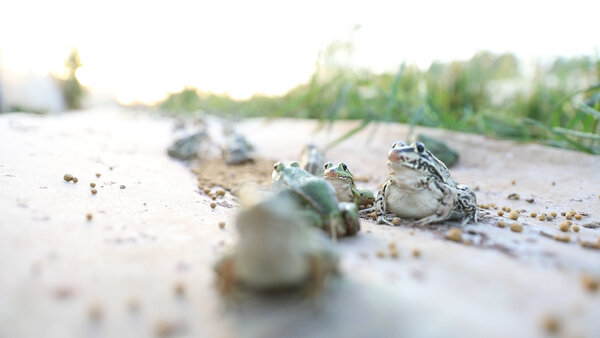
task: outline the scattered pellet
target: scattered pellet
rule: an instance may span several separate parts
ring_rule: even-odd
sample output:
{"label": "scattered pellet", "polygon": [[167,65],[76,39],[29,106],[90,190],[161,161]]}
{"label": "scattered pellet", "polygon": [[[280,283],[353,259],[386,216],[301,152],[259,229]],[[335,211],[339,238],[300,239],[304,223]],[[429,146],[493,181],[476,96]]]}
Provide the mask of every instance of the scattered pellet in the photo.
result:
{"label": "scattered pellet", "polygon": [[555,212],[550,212],[550,215],[553,217],[557,217],[557,213]]}
{"label": "scattered pellet", "polygon": [[222,221],[218,223],[220,229],[224,229],[226,224],[226,223]]}
{"label": "scattered pellet", "polygon": [[579,226],[575,225],[573,227],[572,225],[572,230],[575,232],[579,232],[580,230]]}
{"label": "scattered pellet", "polygon": [[72,181],[73,177],[72,175],[67,173],[67,175],[66,173],[63,177],[64,180],[68,182]]}
{"label": "scattered pellet", "polygon": [[511,180],[511,185],[516,185],[516,180]]}
{"label": "scattered pellet", "polygon": [[525,202],[530,203],[534,203],[535,202],[534,198],[529,198],[525,200],[527,201]]}
{"label": "scattered pellet", "polygon": [[499,216],[503,216],[504,215],[504,211],[500,210],[498,211],[497,212],[498,217]]}
{"label": "scattered pellet", "polygon": [[553,334],[557,333],[560,329],[560,324],[557,318],[553,316],[547,315],[543,320],[543,327],[546,332]]}
{"label": "scattered pellet", "polygon": [[394,217],[391,222],[395,225],[398,225],[400,221],[400,218],[396,217]]}
{"label": "scattered pellet", "polygon": [[553,238],[554,240],[567,243],[570,242],[570,238],[571,237],[567,236],[554,235]]}
{"label": "scattered pellet", "polygon": [[164,321],[158,321],[155,325],[154,329],[155,333],[155,336],[160,337],[168,337],[172,336],[176,333],[177,329],[177,327],[174,323],[167,321],[162,320]]}
{"label": "scattered pellet", "polygon": [[209,193],[210,195],[211,190],[209,188],[205,188],[204,187],[203,192],[208,195]]}
{"label": "scattered pellet", "polygon": [[140,304],[137,298],[131,298],[127,303],[127,307],[130,312],[135,313],[139,311],[140,309]]}
{"label": "scattered pellet", "polygon": [[216,203],[215,202],[211,202],[210,205],[210,207],[214,209],[215,207],[216,209]]}
{"label": "scattered pellet", "polygon": [[584,288],[588,290],[589,291],[594,292],[598,290],[600,286],[600,281],[592,276],[592,275],[588,273],[584,273],[581,277],[581,283],[583,284]]}
{"label": "scattered pellet", "polygon": [[581,220],[582,219],[582,215],[579,214],[575,214],[574,217],[576,220]]}
{"label": "scattered pellet", "polygon": [[90,213],[87,213],[86,215],[86,219],[89,221],[91,221],[93,217],[94,216]]}
{"label": "scattered pellet", "polygon": [[519,200],[520,198],[519,194],[515,193],[512,193],[507,196],[507,199],[515,200]]}
{"label": "scattered pellet", "polygon": [[99,304],[91,304],[88,310],[88,316],[91,321],[97,322],[101,320],[103,316],[102,308],[101,308]]}
{"label": "scattered pellet", "polygon": [[564,211],[560,213],[562,215],[560,216],[565,216],[566,214]]}
{"label": "scattered pellet", "polygon": [[559,230],[564,232],[568,232],[571,224],[570,223],[569,221],[562,221],[559,226]]}
{"label": "scattered pellet", "polygon": [[377,250],[376,255],[379,258],[383,258],[385,257],[385,253],[382,251],[378,251]]}
{"label": "scattered pellet", "polygon": [[92,182],[91,184],[90,182],[90,187],[94,188],[95,186],[96,188],[96,183]]}
{"label": "scattered pellet", "polygon": [[399,253],[398,253],[397,249],[393,248],[395,249],[390,249],[390,256],[395,259],[399,257]]}
{"label": "scattered pellet", "polygon": [[101,173],[97,173],[95,174],[97,178],[101,177]]}
{"label": "scattered pellet", "polygon": [[510,211],[509,218],[512,220],[517,220],[519,218],[520,214],[516,211],[512,211],[511,213]]}
{"label": "scattered pellet", "polygon": [[592,249],[600,250],[600,239],[597,243],[580,240],[579,242],[580,246],[585,248]]}
{"label": "scattered pellet", "polygon": [[537,217],[537,213],[533,212],[531,212],[530,215],[530,217],[535,218]]}
{"label": "scattered pellet", "polygon": [[538,216],[538,220],[543,221],[545,221],[547,218],[545,214],[541,214]]}
{"label": "scattered pellet", "polygon": [[565,217],[567,220],[571,220],[572,219],[572,215],[568,213],[565,215]]}
{"label": "scattered pellet", "polygon": [[412,250],[412,256],[416,258],[420,257],[421,255],[421,253],[419,249],[416,248]]}
{"label": "scattered pellet", "polygon": [[78,178],[77,177],[73,177],[72,179],[73,183],[77,183],[78,182]]}
{"label": "scattered pellet", "polygon": [[91,189],[91,193],[95,195],[96,193],[97,195],[97,190],[95,189]]}
{"label": "scattered pellet", "polygon": [[[414,230],[411,230],[407,233],[410,235],[414,235]],[[600,241],[600,238],[599,239]]]}
{"label": "scattered pellet", "polygon": [[219,196],[224,196],[226,192],[225,191],[225,190],[220,189],[216,191],[216,194]]}
{"label": "scattered pellet", "polygon": [[447,238],[453,241],[458,242],[462,242],[462,233],[460,229],[456,228],[451,228],[447,234]]}
{"label": "scattered pellet", "polygon": [[120,189],[124,189],[127,187],[124,185],[120,185]]}
{"label": "scattered pellet", "polygon": [[512,223],[510,226],[510,230],[514,232],[522,232],[523,228],[523,226],[519,223]]}
{"label": "scattered pellet", "polygon": [[502,220],[497,223],[497,224],[500,228],[504,228],[506,225],[505,221]]}
{"label": "scattered pellet", "polygon": [[185,287],[183,283],[181,282],[176,282],[174,286],[174,292],[176,296],[180,297],[184,296],[185,292]]}

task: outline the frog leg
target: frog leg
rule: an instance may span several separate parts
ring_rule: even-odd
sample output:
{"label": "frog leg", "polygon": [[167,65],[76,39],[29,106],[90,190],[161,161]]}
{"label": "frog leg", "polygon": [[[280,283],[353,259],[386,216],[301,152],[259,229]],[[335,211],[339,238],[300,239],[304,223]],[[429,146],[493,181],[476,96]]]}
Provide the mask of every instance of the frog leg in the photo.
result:
{"label": "frog leg", "polygon": [[386,201],[389,193],[388,188],[388,182],[378,191],[376,202],[375,200],[376,216],[377,216],[376,221],[379,224],[384,223],[390,225],[394,224],[387,220],[386,215],[387,211],[386,210],[386,205],[387,207]]}
{"label": "frog leg", "polygon": [[341,202],[338,204],[341,215],[341,220],[345,231],[344,235],[351,236],[356,234],[360,230],[360,226],[359,213],[357,209],[356,204],[352,203],[345,202]]}
{"label": "frog leg", "polygon": [[477,224],[477,205],[476,196],[473,190],[467,185],[461,184],[457,185],[458,197],[457,202],[457,207],[463,216],[462,221],[462,225],[466,224],[470,221]]}
{"label": "frog leg", "polygon": [[427,225],[433,223],[440,222],[449,219],[453,211],[455,204],[457,200],[457,194],[456,190],[446,184],[431,180],[428,185],[430,190],[437,190],[441,192],[442,196],[438,200],[439,206],[435,213],[431,215],[418,220],[414,223],[417,225]]}
{"label": "frog leg", "polygon": [[357,196],[355,200],[358,207],[362,205],[374,204],[375,198],[372,193],[372,192],[367,189],[357,189],[356,187],[352,187],[352,192],[354,196]]}

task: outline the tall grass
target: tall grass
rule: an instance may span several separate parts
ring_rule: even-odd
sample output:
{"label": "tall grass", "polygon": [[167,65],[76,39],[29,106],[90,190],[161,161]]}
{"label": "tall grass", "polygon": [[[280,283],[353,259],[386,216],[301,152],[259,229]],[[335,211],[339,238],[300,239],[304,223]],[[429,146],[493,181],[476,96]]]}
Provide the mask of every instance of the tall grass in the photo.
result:
{"label": "tall grass", "polygon": [[467,60],[447,63],[435,62],[425,71],[413,65],[402,64],[396,72],[378,74],[367,70],[354,68],[336,60],[336,55],[352,47],[346,44],[332,44],[317,60],[315,72],[309,81],[294,88],[284,95],[272,97],[258,95],[246,100],[235,100],[226,96],[204,93],[192,88],[170,95],[159,107],[165,110],[181,113],[201,110],[210,113],[246,117],[258,116],[312,118],[331,123],[341,119],[363,119],[363,124],[341,139],[348,137],[373,121],[390,121],[436,127],[526,141],[533,140],[555,146],[600,154],[600,61],[589,57],[567,59],[561,58],[549,63],[537,63],[532,75],[525,75],[524,65],[513,55],[482,52]]}

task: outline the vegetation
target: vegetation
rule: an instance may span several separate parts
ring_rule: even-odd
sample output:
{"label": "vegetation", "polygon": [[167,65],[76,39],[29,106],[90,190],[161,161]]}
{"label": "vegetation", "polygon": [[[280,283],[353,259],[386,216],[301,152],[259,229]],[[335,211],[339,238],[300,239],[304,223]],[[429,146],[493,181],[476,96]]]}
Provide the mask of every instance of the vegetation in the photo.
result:
{"label": "vegetation", "polygon": [[78,50],[73,49],[65,62],[66,77],[64,79],[60,79],[59,82],[64,99],[68,109],[80,109],[82,106],[82,101],[85,94],[85,91],[83,87],[79,82],[76,76],[76,71],[82,65],[80,60]]}
{"label": "vegetation", "polygon": [[600,61],[587,57],[568,59],[561,58],[549,63],[538,62],[530,75],[514,55],[480,52],[469,60],[446,63],[434,62],[426,71],[403,63],[395,73],[379,74],[345,65],[338,57],[351,49],[351,44],[336,43],[332,45],[319,56],[314,73],[309,82],[298,86],[282,96],[270,97],[258,95],[246,100],[235,100],[223,95],[204,93],[190,87],[170,95],[159,107],[165,110],[180,113],[202,110],[208,113],[251,117],[256,116],[314,118],[323,121],[333,122],[339,119],[361,119],[363,127],[374,121],[390,121],[436,127],[488,135],[493,137],[540,141],[555,146],[600,154]]}

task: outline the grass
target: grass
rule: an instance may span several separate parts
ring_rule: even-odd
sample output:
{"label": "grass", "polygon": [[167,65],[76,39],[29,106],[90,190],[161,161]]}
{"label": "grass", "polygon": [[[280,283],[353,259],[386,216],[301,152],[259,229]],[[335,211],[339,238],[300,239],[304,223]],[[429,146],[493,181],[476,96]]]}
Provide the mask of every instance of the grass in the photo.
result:
{"label": "grass", "polygon": [[379,74],[347,66],[335,60],[341,48],[352,48],[345,44],[333,44],[317,61],[316,70],[309,81],[294,88],[284,95],[271,97],[258,95],[246,100],[235,100],[227,96],[204,93],[190,87],[171,95],[159,105],[161,109],[175,113],[202,112],[240,117],[254,117],[258,116],[312,118],[329,124],[341,119],[363,120],[361,125],[335,142],[341,141],[359,131],[373,121],[389,121],[442,128],[522,141],[533,141],[600,155],[600,61],[590,57],[560,58],[548,63],[538,63],[531,75],[526,75],[521,62],[512,54],[478,53],[469,60],[446,63],[435,62],[425,71],[413,65],[402,64],[396,72]]}

